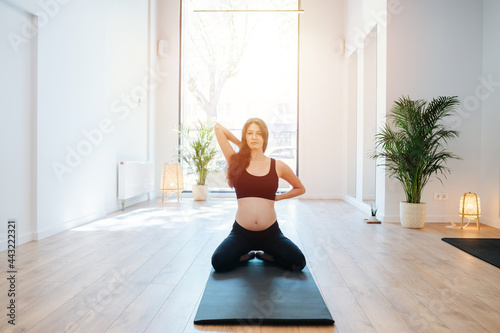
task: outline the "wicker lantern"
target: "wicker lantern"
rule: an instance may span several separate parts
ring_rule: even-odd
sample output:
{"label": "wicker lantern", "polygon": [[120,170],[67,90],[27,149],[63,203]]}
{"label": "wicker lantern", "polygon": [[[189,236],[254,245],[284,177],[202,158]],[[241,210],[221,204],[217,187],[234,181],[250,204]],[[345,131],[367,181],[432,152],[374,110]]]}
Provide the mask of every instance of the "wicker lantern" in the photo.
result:
{"label": "wicker lantern", "polygon": [[161,181],[162,200],[162,204],[164,201],[164,197],[170,193],[177,193],[178,203],[180,198],[182,198],[181,194],[184,189],[183,175],[182,168],[181,164],[177,163],[164,163]]}
{"label": "wicker lantern", "polygon": [[477,229],[480,229],[479,218],[481,216],[481,212],[480,199],[478,195],[474,193],[469,192],[463,194],[460,199],[460,203],[459,214],[462,218],[461,223],[463,229],[463,222],[464,218],[471,220],[476,220]]}

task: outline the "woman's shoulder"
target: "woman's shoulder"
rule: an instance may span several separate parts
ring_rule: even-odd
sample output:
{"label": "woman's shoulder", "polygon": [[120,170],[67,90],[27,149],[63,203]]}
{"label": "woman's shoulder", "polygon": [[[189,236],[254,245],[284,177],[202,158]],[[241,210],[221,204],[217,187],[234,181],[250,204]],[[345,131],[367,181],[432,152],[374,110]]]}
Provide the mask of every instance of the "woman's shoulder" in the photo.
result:
{"label": "woman's shoulder", "polygon": [[276,166],[285,164],[284,162],[278,159],[271,158],[271,161],[275,161],[273,162],[277,165]]}
{"label": "woman's shoulder", "polygon": [[290,166],[283,161],[278,159],[274,159],[275,161],[275,167],[278,172],[281,171],[286,171],[291,170]]}

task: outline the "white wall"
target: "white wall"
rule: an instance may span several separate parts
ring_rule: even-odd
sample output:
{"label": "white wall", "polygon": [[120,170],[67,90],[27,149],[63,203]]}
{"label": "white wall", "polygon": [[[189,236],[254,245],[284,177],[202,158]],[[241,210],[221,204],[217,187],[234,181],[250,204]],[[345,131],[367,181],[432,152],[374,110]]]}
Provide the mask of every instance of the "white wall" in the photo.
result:
{"label": "white wall", "polygon": [[491,83],[486,89],[481,92],[480,97],[482,97],[481,124],[481,147],[480,176],[480,189],[477,193],[481,196],[482,210],[482,222],[500,228],[500,132],[498,128],[500,124],[500,16],[500,2],[496,0],[483,0],[483,77]]}
{"label": "white wall", "polygon": [[377,27],[376,25],[365,39],[363,50],[363,59],[364,63],[362,67],[363,71],[363,99],[362,103],[363,107],[361,111],[362,119],[362,128],[358,134],[363,137],[362,143],[360,161],[362,165],[362,190],[359,197],[364,201],[371,203],[375,201],[376,168],[376,161],[370,157],[375,152],[375,135],[377,131]]}
{"label": "white wall", "polygon": [[346,72],[347,70],[345,86],[347,90],[345,98],[346,98],[346,120],[345,124],[346,144],[346,182],[347,186],[346,191],[346,198],[356,198],[356,185],[357,187],[356,177],[357,155],[356,157],[357,147],[357,86],[358,82],[357,78],[358,68],[357,64],[358,60],[357,58],[358,52],[354,52],[347,57],[346,58]]}
{"label": "white wall", "polygon": [[[346,58],[356,51],[357,55],[357,112],[356,169],[354,174],[356,186],[356,192],[354,196],[347,193],[346,200],[364,210],[369,214],[369,206],[362,202],[363,198],[370,198],[374,196],[373,182],[376,177],[376,203],[379,208],[379,213],[383,215],[384,207],[384,196],[379,194],[385,183],[383,169],[378,168],[375,176],[374,161],[367,158],[368,152],[373,151],[373,123],[376,117],[377,127],[381,125],[381,119],[384,119],[386,102],[386,32],[393,16],[398,14],[401,9],[399,2],[382,0],[367,1],[359,0],[351,0],[347,2],[346,11],[345,33]],[[371,105],[375,99],[377,111],[371,110],[369,120],[365,112],[365,105]],[[376,58],[376,71],[368,60]],[[367,85],[367,81],[376,79],[376,86],[373,92],[374,84]],[[348,176],[353,177],[352,171]],[[372,183],[367,187],[365,183]],[[351,119],[356,117],[350,114]],[[374,31],[374,35],[369,34]]]}
{"label": "white wall", "polygon": [[[345,32],[346,54],[349,55],[356,49],[363,49],[365,39],[375,25],[381,25],[381,28],[385,28],[390,20],[392,15],[400,10],[400,4],[398,0],[372,0],[368,1],[364,0],[346,0],[345,21]],[[387,12],[388,11],[392,13],[388,19]]]}
{"label": "white wall", "polygon": [[299,117],[299,175],[307,190],[303,198],[341,198],[345,197],[346,182],[345,178],[346,170],[346,143],[345,130],[346,116],[343,111],[347,106],[346,100],[344,96],[346,92],[344,81],[345,75],[344,58],[337,48],[339,39],[343,39],[344,33],[344,1],[338,0],[308,0],[302,2],[302,8],[305,12],[300,18],[300,46]]}
{"label": "white wall", "polygon": [[0,111],[0,231],[0,250],[6,247],[7,220],[12,219],[17,219],[16,234],[19,244],[31,240],[34,220],[34,214],[36,214],[36,179],[34,175],[36,163],[36,131],[36,120],[35,95],[31,86],[32,80],[37,78],[33,74],[33,61],[37,57],[31,53],[35,51],[36,39],[32,40],[19,48],[12,33],[20,29],[23,20],[30,21],[32,16],[24,10],[8,2],[1,0],[0,5],[0,61],[0,94],[2,102],[2,107]]}
{"label": "white wall", "polygon": [[[145,160],[152,157],[151,126],[153,113],[156,77],[149,67],[155,67],[150,35],[156,41],[156,30],[150,31],[150,10],[154,10],[155,1],[140,0],[74,1],[56,1],[42,2],[26,0],[14,2],[38,16],[39,23],[37,57],[37,120],[36,185],[37,197],[36,222],[31,231],[35,240],[99,217],[118,208],[117,191],[117,163],[121,160]],[[23,149],[23,142],[11,140],[11,150]],[[18,22],[17,32],[23,36],[23,22]],[[7,19],[10,13],[1,11],[0,21]],[[18,182],[21,188],[27,187],[26,182]],[[19,74],[27,73],[24,69]]]}
{"label": "white wall", "polygon": [[[65,228],[90,220],[107,212],[116,210],[116,193],[117,163],[121,160],[147,160],[147,96],[142,96],[143,79],[148,77],[147,39],[148,15],[148,1],[125,1],[103,1],[70,2],[62,10],[40,34],[39,49],[40,72],[39,77],[39,159],[38,163],[39,195],[38,228],[40,233],[52,233],[61,227]],[[71,173],[57,177],[54,171],[54,161],[67,164],[71,148],[82,156],[81,162],[73,161]],[[84,131],[94,131],[94,142],[90,147]],[[144,100],[137,106],[138,97]]]}
{"label": "white wall", "polygon": [[[463,104],[462,108],[467,108],[467,97],[473,95],[479,83],[478,79],[482,74],[482,16],[483,10],[481,1],[462,0],[418,1],[401,1],[403,10],[393,17],[387,31],[387,106],[392,108],[392,102],[403,95],[408,95],[412,98],[429,100],[438,96],[458,96]],[[450,126],[460,131],[460,139],[450,143],[448,149],[462,157],[462,161],[451,160],[448,165],[452,171],[442,186],[436,179],[427,184],[421,200],[427,203],[427,222],[443,222],[449,218],[453,220],[458,217],[457,209],[460,196],[465,191],[479,192],[479,176],[478,163],[481,159],[480,141],[481,123],[480,104],[465,120],[458,116],[448,122]],[[404,200],[402,189],[397,182],[391,179],[386,183],[385,200],[385,221],[399,221],[399,201]],[[450,196],[448,201],[433,201],[433,192],[446,192]]]}

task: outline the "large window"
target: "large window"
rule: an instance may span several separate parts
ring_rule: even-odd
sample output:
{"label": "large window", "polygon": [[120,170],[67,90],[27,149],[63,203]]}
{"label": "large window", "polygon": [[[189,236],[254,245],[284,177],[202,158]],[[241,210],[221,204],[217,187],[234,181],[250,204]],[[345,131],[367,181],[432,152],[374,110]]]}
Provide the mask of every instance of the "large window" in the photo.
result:
{"label": "large window", "polygon": [[[204,121],[210,118],[220,122],[240,138],[242,126],[248,118],[257,117],[261,118],[267,123],[270,134],[266,155],[282,160],[296,170],[297,146],[297,93],[298,61],[298,13],[293,11],[298,9],[298,0],[183,0],[182,5],[181,116],[182,125],[194,128],[199,119]],[[225,161],[222,156],[217,164],[222,172],[209,175],[208,182],[212,190],[227,189],[224,171]],[[194,182],[194,176],[186,175],[188,189]]]}

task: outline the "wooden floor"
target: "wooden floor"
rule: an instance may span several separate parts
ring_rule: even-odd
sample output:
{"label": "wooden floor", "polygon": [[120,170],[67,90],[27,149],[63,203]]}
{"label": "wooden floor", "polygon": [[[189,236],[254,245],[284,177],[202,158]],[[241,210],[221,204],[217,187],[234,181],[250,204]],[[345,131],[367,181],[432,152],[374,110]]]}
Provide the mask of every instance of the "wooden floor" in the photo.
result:
{"label": "wooden floor", "polygon": [[[428,224],[421,230],[404,229],[398,224],[367,225],[363,222],[364,214],[343,201],[321,200],[290,200],[276,203],[276,207],[281,228],[305,253],[311,271],[336,322],[333,327],[316,327],[194,326],[193,319],[208,276],[211,270],[210,259],[212,252],[228,233],[234,220],[236,204],[234,199],[214,199],[201,203],[186,199],[181,202],[150,202],[132,207],[101,220],[64,232],[43,240],[22,245],[17,248],[16,313],[16,327],[8,325],[6,313],[8,282],[6,278],[0,280],[0,328],[1,332],[197,332],[384,332],[500,332],[500,270],[441,241],[441,237],[475,237],[500,238],[500,230],[485,226],[478,232],[474,227],[464,230],[449,230],[442,224]],[[1,252],[0,275],[6,273],[7,253]]]}

